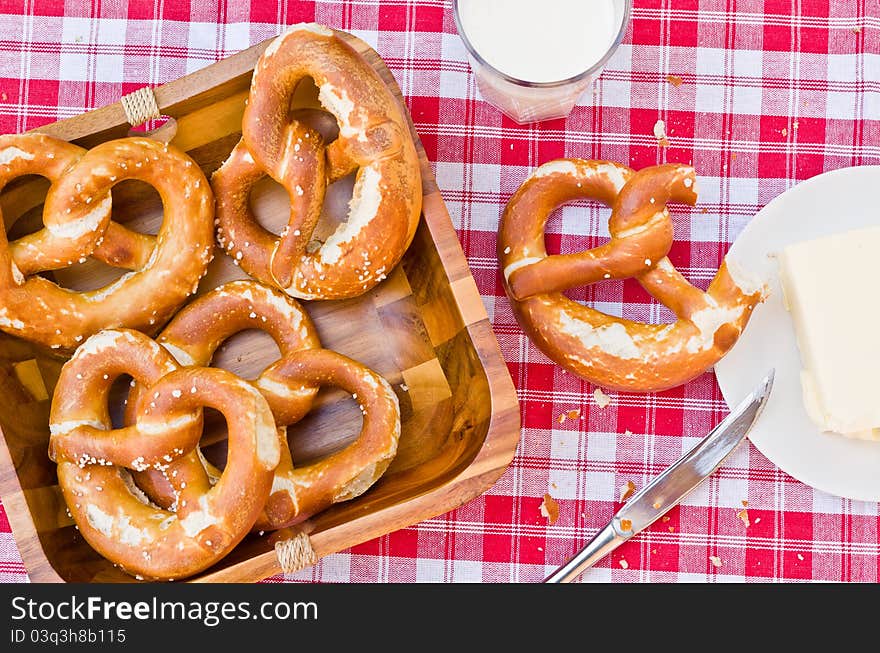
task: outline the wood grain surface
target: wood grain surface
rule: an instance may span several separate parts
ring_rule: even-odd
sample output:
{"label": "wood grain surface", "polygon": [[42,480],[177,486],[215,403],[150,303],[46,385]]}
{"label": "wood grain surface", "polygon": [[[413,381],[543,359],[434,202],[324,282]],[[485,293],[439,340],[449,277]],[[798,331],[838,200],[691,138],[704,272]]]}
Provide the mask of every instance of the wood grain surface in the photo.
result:
{"label": "wood grain surface", "polygon": [[[383,477],[364,495],[326,510],[300,526],[319,558],[451,510],[488,489],[504,471],[514,455],[520,433],[519,409],[514,387],[421,143],[410,121],[420,159],[424,193],[423,216],[414,240],[402,262],[384,282],[363,296],[345,301],[303,302],[317,326],[323,345],[361,361],[386,377],[400,397],[402,432],[397,456]],[[0,428],[0,494],[31,581],[45,582],[132,582],[90,548],[65,512],[54,468],[47,456],[49,406],[63,357],[0,333]],[[210,175],[221,164],[240,137],[241,118],[254,64],[270,40],[154,90],[161,111],[176,122],[174,144],[184,150]],[[288,430],[295,461],[302,463],[325,455],[350,442],[360,429],[360,413],[352,399],[336,389],[322,389],[314,411]],[[210,582],[255,581],[280,572],[273,543],[294,533],[251,534],[220,563],[192,580]],[[88,147],[130,133],[121,105],[117,103],[35,130]],[[6,227],[13,237],[39,228],[47,181],[32,176],[11,184],[0,197]],[[139,231],[154,233],[163,219],[159,194],[141,182],[124,182],[113,189],[113,218]],[[252,379],[279,354],[268,335],[248,330],[226,341],[212,363]],[[265,180],[254,189],[251,201],[262,223],[275,231],[288,219],[288,199],[279,185]],[[121,271],[90,261],[55,273],[53,278],[66,288],[97,288],[119,275]],[[344,179],[330,187],[320,229],[329,230],[344,218],[353,180]],[[219,248],[198,293],[245,274]],[[344,32],[338,32],[375,68],[403,106],[400,89],[377,53],[364,42]],[[221,462],[225,452],[224,421],[208,415],[203,443],[207,457]],[[319,109],[313,84],[298,89],[294,106]],[[120,382],[110,414],[118,414],[125,388]]]}

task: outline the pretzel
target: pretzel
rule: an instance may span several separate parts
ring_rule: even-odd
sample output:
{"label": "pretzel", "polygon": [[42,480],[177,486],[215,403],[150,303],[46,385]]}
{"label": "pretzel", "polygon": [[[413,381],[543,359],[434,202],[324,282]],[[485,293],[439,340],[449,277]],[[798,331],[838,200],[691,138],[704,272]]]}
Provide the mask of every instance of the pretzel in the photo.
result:
{"label": "pretzel", "polygon": [[[354,498],[368,489],[384,472],[396,452],[400,431],[398,399],[385,379],[350,358],[322,349],[312,322],[296,301],[277,290],[252,281],[233,281],[198,298],[177,314],[157,339],[181,364],[205,366],[223,341],[241,330],[256,328],[264,330],[272,336],[281,351],[281,358],[261,373],[252,383],[268,401],[278,427],[284,427],[300,420],[310,409],[319,385],[336,384],[354,395],[365,415],[360,436],[345,448],[317,462],[294,468],[285,428],[279,428],[281,456],[270,496],[264,511],[254,526],[259,530],[272,530],[295,524],[337,502]],[[138,485],[159,505],[167,506],[173,502],[181,484],[201,475],[216,476],[217,470],[196,451],[171,463],[172,475],[149,470],[135,476]],[[131,396],[138,397],[138,387],[134,387]]]}
{"label": "pretzel", "polygon": [[[730,350],[745,327],[755,306],[764,299],[765,290],[726,257],[705,293],[689,284],[667,258],[673,240],[673,226],[666,204],[672,200],[694,205],[698,196],[694,168],[675,164],[658,165],[635,172],[623,165],[606,161],[560,159],[540,166],[513,195],[503,213],[497,247],[504,286],[520,325],[538,348],[559,365],[593,383],[612,389],[631,391],[657,391],[680,385],[709,369]],[[609,221],[610,242],[599,247],[575,254],[547,256],[544,244],[544,228],[550,214],[559,204],[581,198],[595,199],[613,208]],[[566,298],[561,292],[571,287],[633,276],[652,296],[672,310],[678,319],[673,324],[648,324],[610,316]]]}
{"label": "pretzel", "polygon": [[[43,206],[44,229],[9,243],[4,229],[0,239],[0,328],[16,336],[54,348],[71,349],[88,336],[104,328],[123,326],[154,333],[195,289],[205,272],[213,251],[213,205],[210,187],[199,167],[182,152],[146,138],[127,138],[106,142],[88,150],[41,134],[0,135],[0,190],[14,178],[32,174],[45,176],[52,182]],[[156,187],[164,203],[165,217],[157,236],[138,234],[111,220],[111,186],[127,179],[138,179]],[[84,262],[87,256],[130,271],[103,288],[80,293],[62,288],[36,273]]]}
{"label": "pretzel", "polygon": [[346,447],[318,461],[299,467],[294,467],[286,438],[282,441],[281,456],[269,501],[255,528],[262,529],[276,529],[296,524],[336,503],[350,500],[361,495],[383,475],[396,453],[401,430],[400,411],[397,396],[383,377],[352,359],[327,349],[303,349],[281,359],[266,370],[263,377],[286,383],[298,383],[310,386],[334,385],[351,393],[363,414],[362,428],[356,439]]}
{"label": "pretzel", "polygon": [[[104,330],[86,340],[62,369],[50,411],[50,457],[58,463],[58,478],[67,506],[82,535],[96,551],[138,578],[172,580],[200,572],[225,556],[250,530],[268,498],[279,457],[278,435],[268,403],[251,385],[225,370],[193,367],[181,368],[169,353],[145,335],[133,330]],[[129,470],[166,469],[176,460],[194,450],[201,434],[203,405],[215,408],[225,416],[229,429],[229,462],[213,486],[204,474],[179,489],[176,503],[168,511],[155,505],[135,486]],[[135,418],[129,427],[113,429],[106,403],[112,381],[127,373],[146,387],[135,407]]]}
{"label": "pretzel", "polygon": [[[242,139],[212,178],[218,220],[217,239],[223,249],[251,276],[301,299],[336,299],[358,296],[381,282],[398,262],[413,239],[420,215],[422,198],[419,162],[404,113],[384,82],[359,54],[327,28],[313,24],[297,24],[268,45],[255,67],[242,125]],[[248,198],[252,186],[267,174],[286,189],[290,199],[289,222],[278,237],[260,226],[249,207]],[[338,120],[339,138],[326,146],[323,136],[288,114],[295,87],[309,76],[319,88],[319,101]],[[347,219],[322,244],[312,238],[323,204],[327,185],[356,170],[357,174]]]}

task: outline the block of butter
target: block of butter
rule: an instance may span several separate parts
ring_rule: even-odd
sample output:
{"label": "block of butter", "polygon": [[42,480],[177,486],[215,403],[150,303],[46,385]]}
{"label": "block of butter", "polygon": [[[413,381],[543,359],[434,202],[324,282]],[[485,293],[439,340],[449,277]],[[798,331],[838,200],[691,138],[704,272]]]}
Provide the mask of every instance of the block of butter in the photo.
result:
{"label": "block of butter", "polygon": [[877,294],[878,258],[880,250],[880,227],[869,227],[845,232],[790,245],[784,248],[779,257],[780,275],[786,306],[792,316],[802,365],[801,379],[804,404],[809,416],[822,430],[856,438],[880,440],[880,303]]}

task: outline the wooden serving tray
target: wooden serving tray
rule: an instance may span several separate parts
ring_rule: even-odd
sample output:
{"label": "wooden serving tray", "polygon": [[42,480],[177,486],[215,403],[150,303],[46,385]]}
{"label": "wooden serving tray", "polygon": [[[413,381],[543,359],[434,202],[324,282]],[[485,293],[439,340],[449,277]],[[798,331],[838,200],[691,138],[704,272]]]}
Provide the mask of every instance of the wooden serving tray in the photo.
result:
{"label": "wooden serving tray", "polygon": [[[410,119],[410,126],[420,157],[424,196],[422,219],[413,242],[402,262],[384,282],[358,299],[305,303],[324,345],[361,361],[386,377],[401,399],[402,431],[397,456],[379,482],[357,499],[336,505],[299,526],[319,558],[456,508],[489,488],[504,471],[514,455],[520,432],[519,410],[514,387],[424,151]],[[126,582],[133,581],[90,548],[66,514],[53,463],[47,458],[48,416],[52,394],[64,357],[0,333],[0,494],[29,576],[35,582]],[[210,177],[240,138],[241,119],[254,65],[271,39],[202,70],[154,89],[162,113],[175,119],[178,127],[172,143],[188,153]],[[336,450],[358,434],[361,416],[354,401],[337,389],[321,389],[314,411],[288,430],[295,461],[306,462]],[[193,580],[215,582],[256,581],[281,571],[273,543],[293,533],[250,534],[228,557]],[[88,147],[129,134],[129,126],[120,102],[35,130]],[[249,330],[231,338],[216,355],[214,364],[252,379],[279,354],[268,335]],[[163,214],[159,194],[140,182],[126,181],[113,188],[113,219],[154,234]],[[38,228],[47,184],[42,178],[25,178],[7,187],[0,202],[12,238]],[[287,194],[273,182],[260,182],[251,201],[262,223],[276,228],[288,218]],[[91,262],[56,273],[56,281],[67,287],[83,289],[101,286],[120,273]],[[352,185],[350,178],[332,185],[325,206],[325,230],[344,217]],[[199,293],[245,274],[219,249]],[[359,38],[339,32],[374,67],[404,107],[399,88],[378,54]],[[222,458],[225,441],[222,420],[206,419],[206,457]],[[294,105],[318,107],[313,84],[297,90]],[[121,388],[114,402],[121,403]]]}

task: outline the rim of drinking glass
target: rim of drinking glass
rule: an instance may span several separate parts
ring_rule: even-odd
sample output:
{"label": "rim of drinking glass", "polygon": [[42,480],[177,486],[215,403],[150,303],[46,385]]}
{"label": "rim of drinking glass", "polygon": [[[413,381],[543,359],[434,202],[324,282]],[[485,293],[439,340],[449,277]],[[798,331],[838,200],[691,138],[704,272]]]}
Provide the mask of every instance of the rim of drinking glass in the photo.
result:
{"label": "rim of drinking glass", "polygon": [[519,79],[501,71],[487,62],[483,57],[479,55],[467,37],[461,23],[458,7],[460,0],[453,0],[453,13],[457,31],[468,52],[480,64],[493,72],[503,79],[518,86],[533,88],[555,88],[581,81],[591,76],[604,66],[619,46],[622,41],[629,23],[632,5],[632,0],[624,0],[624,8],[620,28],[605,54],[590,68],[574,76],[562,80],[546,82],[536,82]]}

